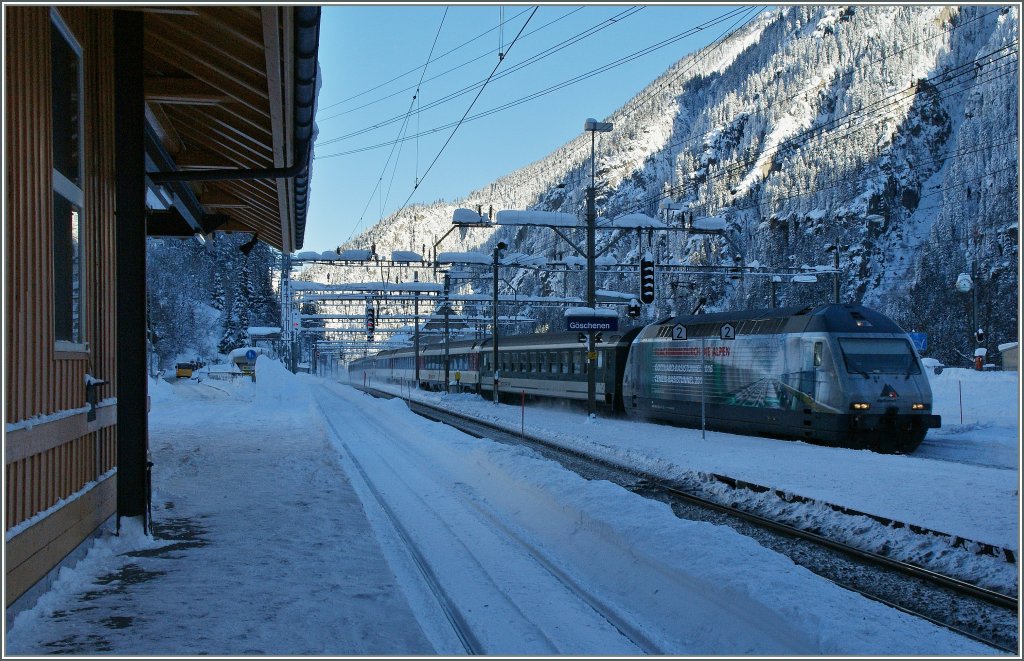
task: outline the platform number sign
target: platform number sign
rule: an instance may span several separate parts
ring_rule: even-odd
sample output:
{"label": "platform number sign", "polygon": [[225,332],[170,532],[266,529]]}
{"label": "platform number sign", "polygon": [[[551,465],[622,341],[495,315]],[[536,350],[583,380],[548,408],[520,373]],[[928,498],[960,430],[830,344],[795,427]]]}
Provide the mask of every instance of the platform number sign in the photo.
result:
{"label": "platform number sign", "polygon": [[731,340],[735,339],[735,331],[734,327],[730,324],[726,323],[721,326],[720,333],[720,338],[723,340]]}
{"label": "platform number sign", "polygon": [[687,340],[687,334],[685,326],[682,324],[676,324],[672,329],[672,340]]}

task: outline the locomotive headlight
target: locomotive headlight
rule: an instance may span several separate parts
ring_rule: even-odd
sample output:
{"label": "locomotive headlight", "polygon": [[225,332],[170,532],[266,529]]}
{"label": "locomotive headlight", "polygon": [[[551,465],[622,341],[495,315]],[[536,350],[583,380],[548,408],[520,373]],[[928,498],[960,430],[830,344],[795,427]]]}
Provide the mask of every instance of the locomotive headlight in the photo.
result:
{"label": "locomotive headlight", "polygon": [[913,403],[911,407],[913,411],[914,410],[925,410],[929,407],[926,404],[922,403]]}
{"label": "locomotive headlight", "polygon": [[870,409],[870,404],[862,402],[855,402],[850,405],[853,410],[866,410]]}

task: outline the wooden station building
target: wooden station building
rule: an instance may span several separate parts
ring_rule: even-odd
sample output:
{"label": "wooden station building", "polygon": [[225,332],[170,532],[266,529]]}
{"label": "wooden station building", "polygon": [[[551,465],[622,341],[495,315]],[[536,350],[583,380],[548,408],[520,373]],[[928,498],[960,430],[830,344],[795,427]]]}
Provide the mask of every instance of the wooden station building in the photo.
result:
{"label": "wooden station building", "polygon": [[124,517],[139,518],[148,530],[149,482],[145,271],[147,236],[210,237],[215,230],[245,232],[288,254],[303,247],[317,91],[320,8],[299,6],[163,6],[11,5],[3,6],[4,54],[4,431],[5,603],[9,613],[34,601],[62,562],[82,551],[85,542],[106,524],[119,528]]}

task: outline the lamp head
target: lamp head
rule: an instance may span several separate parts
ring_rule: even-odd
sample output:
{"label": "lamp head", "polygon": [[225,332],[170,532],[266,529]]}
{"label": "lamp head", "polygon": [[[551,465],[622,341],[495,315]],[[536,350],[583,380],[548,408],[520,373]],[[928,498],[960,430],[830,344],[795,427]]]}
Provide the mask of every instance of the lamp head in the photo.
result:
{"label": "lamp head", "polygon": [[252,250],[256,245],[258,241],[258,232],[255,232],[251,240],[239,246],[239,250],[244,254],[242,255],[248,256]]}

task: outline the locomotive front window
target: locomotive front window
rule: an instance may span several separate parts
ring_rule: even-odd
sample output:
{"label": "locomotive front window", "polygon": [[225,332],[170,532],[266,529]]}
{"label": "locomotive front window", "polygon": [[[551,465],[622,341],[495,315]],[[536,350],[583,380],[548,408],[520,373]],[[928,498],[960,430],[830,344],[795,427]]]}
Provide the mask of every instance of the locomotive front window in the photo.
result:
{"label": "locomotive front window", "polygon": [[847,371],[857,374],[920,374],[920,368],[909,344],[905,339],[869,338],[840,338],[839,342],[842,350]]}

